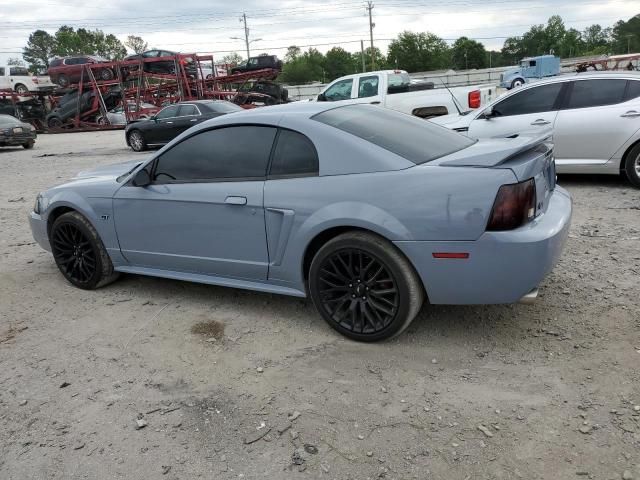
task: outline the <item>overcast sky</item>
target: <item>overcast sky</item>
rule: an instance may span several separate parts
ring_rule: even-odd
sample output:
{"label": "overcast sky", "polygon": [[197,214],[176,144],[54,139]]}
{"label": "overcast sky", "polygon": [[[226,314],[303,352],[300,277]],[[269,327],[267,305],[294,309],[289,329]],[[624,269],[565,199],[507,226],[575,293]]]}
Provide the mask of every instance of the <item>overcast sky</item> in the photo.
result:
{"label": "overcast sky", "polygon": [[[29,34],[39,28],[53,33],[62,24],[100,30],[114,34],[124,41],[129,34],[140,35],[153,47],[192,53],[213,53],[217,60],[230,51],[236,51],[246,57],[244,41],[229,38],[245,36],[239,16],[246,11],[250,32],[252,54],[267,52],[283,57],[288,45],[313,46],[324,52],[336,44],[350,51],[359,51],[361,38],[369,43],[368,16],[364,1],[346,0],[332,0],[328,2],[305,2],[294,0],[271,2],[244,0],[234,2],[219,0],[103,0],[102,5],[84,0],[0,0],[0,65],[10,57],[19,56]],[[390,39],[404,30],[432,32],[450,41],[462,35],[482,41],[489,49],[500,49],[506,37],[520,35],[534,24],[545,23],[548,17],[555,14],[561,15],[567,26],[581,30],[594,23],[610,26],[619,19],[627,20],[640,12],[640,0],[530,0],[380,0],[374,2],[373,15],[374,27],[374,44],[385,51]]]}

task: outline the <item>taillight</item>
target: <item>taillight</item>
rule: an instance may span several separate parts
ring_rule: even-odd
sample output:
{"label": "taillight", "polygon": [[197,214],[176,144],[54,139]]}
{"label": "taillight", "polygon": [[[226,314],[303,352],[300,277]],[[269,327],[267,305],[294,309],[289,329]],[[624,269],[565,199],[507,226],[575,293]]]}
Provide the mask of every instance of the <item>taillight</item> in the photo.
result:
{"label": "taillight", "polygon": [[31,79],[34,84],[38,84],[39,81],[37,77],[33,76],[35,77],[31,77],[33,78]]}
{"label": "taillight", "polygon": [[474,90],[468,93],[468,103],[470,108],[475,109],[479,108],[481,105],[481,92],[478,90]]}
{"label": "taillight", "polygon": [[497,194],[490,217],[487,228],[488,231],[502,231],[515,229],[529,222],[535,217],[536,207],[536,191],[534,179],[530,179],[521,183],[502,185]]}

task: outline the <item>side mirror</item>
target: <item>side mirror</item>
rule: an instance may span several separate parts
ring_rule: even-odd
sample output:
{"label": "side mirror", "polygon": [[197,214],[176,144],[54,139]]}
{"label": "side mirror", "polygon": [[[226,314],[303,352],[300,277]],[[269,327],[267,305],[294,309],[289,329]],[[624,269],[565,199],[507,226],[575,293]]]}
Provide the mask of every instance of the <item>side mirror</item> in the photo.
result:
{"label": "side mirror", "polygon": [[151,179],[149,174],[146,169],[142,169],[136,173],[132,181],[133,186],[140,187],[145,187],[151,184]]}
{"label": "side mirror", "polygon": [[322,102],[327,101],[327,99],[324,93],[320,93],[317,98],[317,101]]}
{"label": "side mirror", "polygon": [[493,108],[490,107],[483,112],[483,117],[485,120],[489,120],[495,116],[493,109]]}

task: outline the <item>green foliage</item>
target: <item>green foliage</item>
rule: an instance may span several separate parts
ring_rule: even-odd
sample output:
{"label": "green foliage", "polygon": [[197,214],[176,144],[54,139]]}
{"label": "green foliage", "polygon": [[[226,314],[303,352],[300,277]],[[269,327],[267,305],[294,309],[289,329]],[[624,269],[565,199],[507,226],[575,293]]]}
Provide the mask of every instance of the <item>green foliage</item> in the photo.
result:
{"label": "green foliage", "polygon": [[6,65],[11,66],[25,66],[25,62],[22,60],[18,58],[14,57],[7,59]]}
{"label": "green foliage", "polygon": [[221,63],[231,65],[237,65],[242,62],[243,58],[237,52],[233,52],[224,56],[221,61]]}
{"label": "green foliage", "polygon": [[433,34],[429,33],[417,33],[405,31],[390,43],[387,59],[388,58],[389,65],[412,72],[443,69],[449,67],[449,49],[445,41]]}
{"label": "green foliage", "polygon": [[130,48],[135,54],[139,54],[145,52],[148,48],[148,43],[143,40],[140,36],[129,35],[124,43],[125,46]]}
{"label": "green foliage", "polygon": [[89,30],[82,28],[75,29],[68,26],[61,26],[53,36],[42,30],[37,30],[29,36],[27,46],[23,48],[23,57],[32,70],[39,70],[48,68],[50,58],[56,56],[85,55],[98,55],[111,60],[122,59],[126,54],[126,48],[114,34],[106,34],[100,30]]}
{"label": "green foliage", "polygon": [[23,48],[23,58],[29,65],[30,70],[36,72],[34,71],[46,70],[49,65],[49,59],[53,57],[54,39],[49,33],[43,30],[37,30],[30,34],[26,47]]}
{"label": "green foliage", "polygon": [[451,60],[453,68],[457,70],[472,69],[479,69],[486,68],[488,63],[488,56],[483,44],[465,37],[460,37],[453,45],[451,52]]}
{"label": "green foliage", "polygon": [[359,72],[362,67],[358,68],[360,57],[355,58],[352,54],[340,47],[334,47],[326,53],[324,60],[324,66],[326,77],[330,80],[332,80],[342,76]]}
{"label": "green foliage", "polygon": [[622,20],[616,23],[613,28],[604,28],[600,25],[596,24],[589,26],[582,32],[575,29],[566,29],[561,17],[557,16],[550,17],[546,25],[535,25],[520,37],[511,37],[506,40],[502,49],[502,55],[508,63],[515,64],[522,58],[528,56],[534,56],[551,53],[566,58],[592,55],[617,54],[640,52],[640,13],[627,21]]}
{"label": "green foliage", "polygon": [[[296,54],[289,56],[289,51],[287,57],[292,59],[284,64],[282,74],[278,77],[282,82],[290,84],[302,84],[317,81],[327,81],[326,74],[324,67],[324,56],[318,50],[311,48],[306,52],[300,54],[298,47],[291,47],[288,49]],[[295,48],[298,51],[291,50]]]}

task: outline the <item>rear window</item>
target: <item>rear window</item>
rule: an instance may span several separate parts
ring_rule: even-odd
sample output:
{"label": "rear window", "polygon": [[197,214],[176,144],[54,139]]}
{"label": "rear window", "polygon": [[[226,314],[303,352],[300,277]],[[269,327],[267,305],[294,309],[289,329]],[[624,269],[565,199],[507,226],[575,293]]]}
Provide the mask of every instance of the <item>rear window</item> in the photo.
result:
{"label": "rear window", "polygon": [[313,119],[353,135],[376,145],[402,157],[416,164],[422,164],[471,146],[475,141],[455,132],[421,119],[409,115],[378,107],[363,105],[350,105],[326,111],[315,115]]}
{"label": "rear window", "polygon": [[55,59],[51,61],[49,66],[52,67],[56,67],[61,65],[63,61],[63,59]]}

